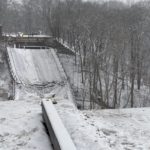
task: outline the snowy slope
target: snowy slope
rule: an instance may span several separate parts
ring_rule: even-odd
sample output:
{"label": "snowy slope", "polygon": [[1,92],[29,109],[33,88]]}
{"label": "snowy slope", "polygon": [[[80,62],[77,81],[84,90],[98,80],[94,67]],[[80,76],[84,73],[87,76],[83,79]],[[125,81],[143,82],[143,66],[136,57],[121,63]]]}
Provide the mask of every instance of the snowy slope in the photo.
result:
{"label": "snowy slope", "polygon": [[150,109],[142,108],[144,109],[122,110],[111,110],[105,111],[101,110],[97,111],[90,112],[92,111],[87,111],[79,112],[73,109],[71,104],[69,104],[65,99],[58,104],[57,109],[64,123],[72,137],[76,145],[78,150],[150,150],[150,141],[149,143],[150,135],[150,118],[149,113],[150,115]]}
{"label": "snowy slope", "polygon": [[14,76],[15,76],[18,83],[29,84],[38,84],[40,85],[47,84],[54,81],[61,81],[59,73],[57,69],[56,69],[57,67],[55,63],[54,64],[54,59],[50,49],[46,49],[42,50],[38,49],[23,49],[7,48],[11,65]]}
{"label": "snowy slope", "polygon": [[51,144],[45,130],[43,123],[41,111],[41,107],[38,101],[30,100],[28,101],[16,101],[0,102],[0,150],[51,150]]}
{"label": "snowy slope", "polygon": [[55,106],[63,122],[75,144],[78,150],[150,150],[150,141],[149,143],[150,135],[150,108],[139,108],[129,109],[107,110],[97,110],[81,111],[77,110],[77,109],[69,98],[68,91],[68,87],[64,86],[63,88],[55,89],[50,92],[56,94],[55,100],[58,102]]}
{"label": "snowy slope", "polygon": [[97,138],[97,142],[100,143],[106,143],[108,148],[112,150],[122,150],[126,149],[131,150],[149,150],[150,148],[150,141],[149,143],[150,135],[150,108],[135,108],[133,109],[104,110],[99,110],[87,111],[83,112],[85,119],[87,119],[87,123],[94,127],[96,131],[92,134]]}

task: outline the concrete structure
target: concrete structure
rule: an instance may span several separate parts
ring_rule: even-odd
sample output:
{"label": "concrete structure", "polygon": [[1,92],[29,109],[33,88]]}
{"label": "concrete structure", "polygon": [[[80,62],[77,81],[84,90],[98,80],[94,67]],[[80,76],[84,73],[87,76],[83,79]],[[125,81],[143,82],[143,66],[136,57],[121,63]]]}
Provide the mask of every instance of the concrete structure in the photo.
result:
{"label": "concrete structure", "polygon": [[50,139],[52,143],[54,150],[76,150],[76,148],[67,130],[63,124],[56,110],[51,101],[52,100],[43,100],[42,103],[42,107],[43,117],[45,122],[48,129],[48,131],[50,135]]}
{"label": "concrete structure", "polygon": [[55,39],[53,37],[45,35],[22,35],[24,36],[20,36],[12,37],[13,36],[7,37],[7,42],[8,40],[9,45],[14,47],[14,44],[16,48],[21,48],[25,46],[36,46],[34,45],[39,46],[52,46]]}
{"label": "concrete structure", "polygon": [[26,49],[12,48],[8,47],[7,49],[9,60],[9,62],[13,77],[16,83],[22,84],[25,85],[32,85],[43,86],[47,85],[52,82],[60,82],[62,81],[61,77],[57,68],[57,64],[55,63],[55,59],[52,52],[54,50],[50,49]]}

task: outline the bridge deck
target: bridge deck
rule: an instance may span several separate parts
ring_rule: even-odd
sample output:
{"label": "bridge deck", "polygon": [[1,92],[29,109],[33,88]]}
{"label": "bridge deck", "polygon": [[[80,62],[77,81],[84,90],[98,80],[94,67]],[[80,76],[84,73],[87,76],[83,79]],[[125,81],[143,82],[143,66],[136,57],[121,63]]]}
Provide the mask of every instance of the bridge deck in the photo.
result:
{"label": "bridge deck", "polygon": [[25,84],[34,85],[34,84],[39,85],[47,84],[54,81],[59,82],[61,81],[61,78],[56,64],[52,53],[50,49],[43,49],[45,50],[39,49],[25,49],[11,48],[7,48],[8,54],[10,61],[10,66],[11,64],[12,71],[17,81],[16,82]]}

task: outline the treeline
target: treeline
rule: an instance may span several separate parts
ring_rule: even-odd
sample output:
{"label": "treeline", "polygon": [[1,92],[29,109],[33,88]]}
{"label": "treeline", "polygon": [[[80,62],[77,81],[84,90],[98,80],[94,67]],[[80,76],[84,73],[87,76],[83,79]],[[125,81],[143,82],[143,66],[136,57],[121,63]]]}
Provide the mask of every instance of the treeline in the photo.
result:
{"label": "treeline", "polygon": [[0,0],[0,24],[2,24],[4,29],[5,33],[12,33],[23,32],[27,34],[35,33],[40,32],[40,31],[45,33],[50,34],[50,23],[49,21],[51,17],[52,8],[56,5],[54,4],[57,3],[57,0],[14,0]]}
{"label": "treeline", "polygon": [[[150,54],[150,19],[149,2],[143,2],[137,3],[131,6],[118,2],[113,1],[100,4],[96,3],[84,2],[80,0],[66,0],[58,3],[52,13],[52,21],[51,30],[54,37],[67,41],[70,47],[73,47],[80,60],[80,69],[84,92],[89,94],[90,106],[92,109],[94,106],[93,102],[105,107],[111,108],[122,107],[132,107],[137,106],[134,94],[136,89],[139,91],[145,87],[150,86],[150,68],[149,64]],[[83,108],[86,97],[82,92],[83,100]],[[127,97],[122,101],[123,95]],[[143,100],[143,104],[141,106],[145,105]]]}
{"label": "treeline", "polygon": [[[84,93],[82,94],[83,106],[86,98],[90,99],[90,107],[93,108],[95,103],[104,107],[112,108],[129,106],[132,107],[136,106],[135,91],[141,91],[150,87],[150,19],[150,3],[147,1],[139,2],[132,5],[128,5],[117,1],[113,1],[100,3],[82,2],[82,0],[62,0],[64,1],[56,0],[25,0],[21,3],[12,2],[14,3],[6,2],[6,0],[0,0],[7,7],[0,7],[0,12],[4,11],[5,15],[0,15],[0,19],[4,27],[6,32],[17,32],[22,31],[26,33],[41,31],[52,35],[59,40],[62,40],[68,43],[68,45],[74,49],[76,54],[75,57],[75,65],[78,58],[80,61],[80,70]],[[139,104],[142,106],[145,104],[143,100],[143,104]]]}

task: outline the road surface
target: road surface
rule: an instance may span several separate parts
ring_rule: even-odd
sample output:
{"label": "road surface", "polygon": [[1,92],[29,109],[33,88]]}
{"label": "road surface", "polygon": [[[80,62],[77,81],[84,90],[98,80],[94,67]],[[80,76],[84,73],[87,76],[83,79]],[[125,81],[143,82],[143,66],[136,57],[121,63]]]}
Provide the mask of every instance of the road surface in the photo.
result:
{"label": "road surface", "polygon": [[35,84],[40,85],[47,84],[54,81],[59,82],[61,81],[61,78],[54,59],[51,49],[23,49],[13,48],[9,48],[7,49],[13,74],[14,74],[17,83],[22,83],[28,85],[33,85]]}

